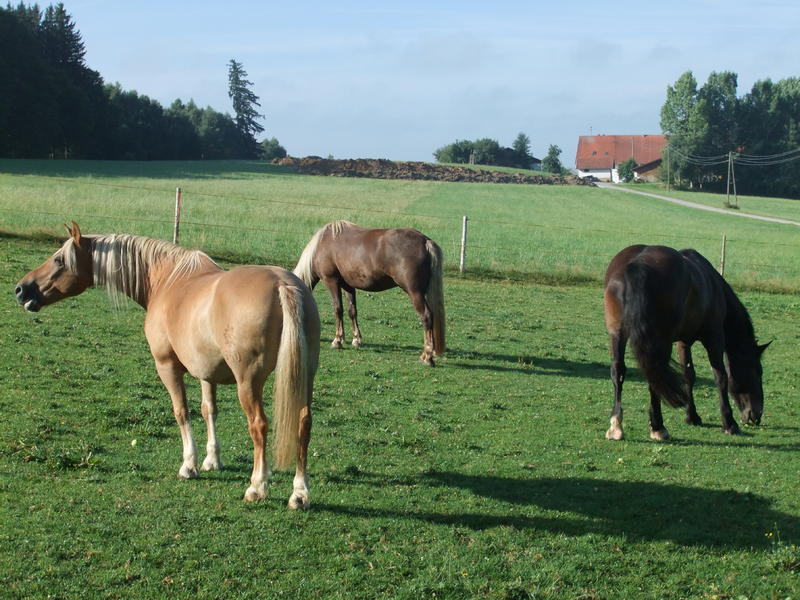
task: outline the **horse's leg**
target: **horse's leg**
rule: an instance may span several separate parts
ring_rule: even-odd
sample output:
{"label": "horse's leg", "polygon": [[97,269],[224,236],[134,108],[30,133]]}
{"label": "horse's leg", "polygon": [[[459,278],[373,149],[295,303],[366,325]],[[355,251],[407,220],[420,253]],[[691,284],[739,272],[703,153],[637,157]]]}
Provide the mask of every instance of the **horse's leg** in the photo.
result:
{"label": "horse's leg", "polygon": [[348,286],[343,286],[344,291],[348,302],[348,315],[351,321],[353,333],[352,345],[357,348],[362,346],[362,337],[357,320],[357,315],[356,294],[355,289]]}
{"label": "horse's leg", "polygon": [[741,431],[733,416],[728,396],[728,378],[723,359],[723,344],[721,340],[715,340],[708,343],[704,343],[712,369],[719,397],[720,405],[720,412],[722,421],[723,431],[728,434],[737,434]]}
{"label": "horse's leg", "polygon": [[434,366],[433,323],[433,319],[431,311],[428,306],[423,292],[416,290],[409,290],[408,293],[414,307],[419,316],[424,329],[424,340],[423,351],[419,359],[424,363],[430,366]]}
{"label": "horse's leg", "polygon": [[668,430],[664,427],[661,406],[661,400],[653,387],[649,385],[650,397],[650,408],[649,412],[650,428],[650,438],[654,440],[663,441],[669,440],[670,436]]}
{"label": "horse's leg", "polygon": [[610,371],[614,393],[614,403],[611,414],[610,423],[610,427],[606,433],[606,439],[611,440],[622,440],[624,436],[622,425],[623,411],[621,405],[621,399],[622,389],[627,369],[624,361],[625,349],[627,340],[619,331],[610,336],[610,348],[612,357]]}
{"label": "horse's leg", "polygon": [[702,421],[696,411],[696,407],[693,396],[693,389],[696,379],[696,374],[693,362],[691,350],[691,345],[683,342],[678,342],[677,345],[678,356],[681,364],[684,380],[684,387],[688,401],[686,409],[685,423],[692,425],[701,425]]}
{"label": "horse's leg", "polygon": [[264,382],[258,382],[249,377],[238,381],[237,391],[241,406],[247,418],[249,431],[253,444],[253,469],[249,486],[245,493],[244,500],[249,501],[255,501],[267,497],[267,482],[269,475],[268,462],[265,452],[268,424],[263,408],[262,398]]}
{"label": "horse's leg", "polygon": [[180,430],[183,448],[183,461],[178,473],[179,478],[194,478],[199,476],[196,467],[196,448],[189,419],[189,414],[183,377],[185,372],[175,363],[171,361],[156,362],[157,371],[171,398],[174,415]]}
{"label": "horse's leg", "polygon": [[343,315],[343,307],[342,303],[340,282],[335,278],[326,278],[324,281],[331,295],[336,326],[335,336],[330,346],[335,349],[342,349],[344,336]]}
{"label": "horse's leg", "polygon": [[307,473],[307,452],[311,434],[312,418],[310,404],[300,410],[299,433],[299,442],[295,476],[293,482],[293,492],[288,503],[288,507],[292,509],[307,509],[310,505],[310,497]]}
{"label": "horse's leg", "polygon": [[201,412],[207,427],[207,439],[206,450],[207,454],[202,464],[201,468],[203,471],[218,470],[222,468],[222,464],[220,460],[219,444],[216,437],[216,419],[217,415],[216,394],[216,384],[205,381],[201,381],[202,398],[201,405]]}

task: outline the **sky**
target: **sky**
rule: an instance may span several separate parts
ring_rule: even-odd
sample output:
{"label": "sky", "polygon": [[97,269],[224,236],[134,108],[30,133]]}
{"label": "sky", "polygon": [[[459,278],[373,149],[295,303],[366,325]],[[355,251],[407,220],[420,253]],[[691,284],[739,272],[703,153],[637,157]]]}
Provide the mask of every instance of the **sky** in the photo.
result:
{"label": "sky", "polygon": [[99,72],[107,83],[117,82],[168,107],[176,98],[232,114],[227,88],[227,64],[232,58],[242,63],[262,106],[264,137],[276,137],[290,155],[432,161],[434,150],[457,140],[491,138],[508,147],[521,131],[530,137],[532,153],[542,159],[552,143],[562,148],[561,163],[573,168],[579,135],[657,134],[667,87],[690,70],[701,85],[712,71],[737,72],[739,96],[747,93],[756,81],[800,76],[800,7],[795,0],[672,0],[667,2],[617,1],[417,1],[298,1],[63,0],[85,42],[87,66]]}

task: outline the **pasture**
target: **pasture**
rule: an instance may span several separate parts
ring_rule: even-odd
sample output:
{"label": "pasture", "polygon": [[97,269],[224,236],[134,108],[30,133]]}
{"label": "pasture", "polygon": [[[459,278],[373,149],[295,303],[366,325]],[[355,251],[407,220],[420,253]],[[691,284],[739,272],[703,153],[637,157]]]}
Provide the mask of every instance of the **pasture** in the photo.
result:
{"label": "pasture", "polygon": [[[797,360],[800,269],[794,228],[698,212],[636,196],[598,189],[328,179],[299,176],[259,163],[67,163],[0,160],[0,280],[7,301],[0,303],[0,411],[0,584],[8,598],[280,598],[800,598],[800,525]],[[167,395],[155,372],[142,330],[143,311],[132,303],[116,311],[99,289],[28,315],[13,302],[14,282],[57,249],[66,219],[76,219],[85,232],[131,232],[170,240],[174,187],[184,188],[183,244],[204,249],[223,264],[264,262],[291,267],[312,232],[327,221],[343,217],[368,226],[413,226],[440,242],[448,257],[445,281],[449,351],[434,370],[417,362],[422,332],[408,299],[400,290],[358,295],[364,348],[332,351],[333,319],[326,289],[316,288],[323,333],[309,464],[313,508],[301,513],[285,510],[292,474],[275,473],[267,500],[250,505],[240,498],[251,469],[251,444],[233,386],[220,387],[218,432],[225,469],[188,482],[176,478],[182,448]],[[729,279],[748,308],[761,341],[775,340],[764,357],[765,414],[761,425],[734,437],[722,435],[711,373],[698,347],[696,401],[705,426],[689,427],[678,410],[663,409],[673,441],[659,444],[648,439],[646,390],[632,361],[624,397],[626,440],[604,440],[612,401],[607,340],[602,315],[602,272],[613,253],[631,242],[694,246],[716,263],[722,233],[729,237]],[[467,276],[455,272],[462,214],[471,216]],[[196,440],[203,447],[198,384],[189,382]]]}

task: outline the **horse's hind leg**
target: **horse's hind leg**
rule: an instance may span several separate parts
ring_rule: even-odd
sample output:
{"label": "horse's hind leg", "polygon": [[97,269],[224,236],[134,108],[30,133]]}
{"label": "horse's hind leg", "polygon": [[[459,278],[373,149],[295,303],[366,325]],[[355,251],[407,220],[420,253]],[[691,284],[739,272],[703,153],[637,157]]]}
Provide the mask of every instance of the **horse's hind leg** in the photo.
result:
{"label": "horse's hind leg", "polygon": [[268,424],[263,408],[262,396],[264,383],[247,379],[238,381],[237,390],[240,403],[246,415],[248,423],[248,428],[253,444],[253,469],[249,486],[243,498],[247,501],[254,501],[262,499],[268,495],[266,487],[269,474],[268,463],[265,451]]}
{"label": "horse's hind leg", "polygon": [[220,460],[220,455],[219,444],[216,437],[216,419],[217,415],[216,392],[216,384],[205,381],[201,381],[202,398],[201,405],[201,412],[207,427],[207,441],[206,448],[207,454],[202,464],[201,468],[203,471],[218,470],[222,468],[222,464]]}
{"label": "horse's hind leg", "polygon": [[288,507],[292,509],[307,509],[310,505],[310,496],[307,473],[307,452],[311,434],[312,418],[310,405],[308,405],[300,411],[299,432],[299,443],[296,470],[293,482],[293,492],[288,503]]}
{"label": "horse's hind leg", "polygon": [[677,346],[679,361],[680,359],[684,380],[684,388],[688,401],[686,409],[685,423],[692,425],[701,425],[702,421],[697,413],[693,395],[693,389],[696,379],[696,374],[693,362],[691,350],[691,346],[683,342],[678,342]]}
{"label": "horse's hind leg", "polygon": [[419,359],[424,363],[430,366],[434,366],[433,321],[432,313],[425,299],[424,293],[416,290],[407,292],[415,309],[419,316],[424,329],[424,342],[423,351]]}
{"label": "horse's hind leg", "polygon": [[624,439],[624,434],[622,426],[622,419],[623,411],[621,405],[621,399],[622,389],[627,369],[624,360],[625,348],[627,340],[619,331],[610,336],[610,348],[612,357],[610,371],[614,393],[614,403],[611,414],[610,423],[610,427],[606,433],[606,439],[617,441]]}
{"label": "horse's hind leg", "polygon": [[353,332],[352,345],[357,348],[362,346],[362,337],[357,318],[357,310],[355,289],[348,286],[343,286],[348,303],[348,315],[351,321],[352,328]]}
{"label": "horse's hind leg", "polygon": [[334,278],[326,278],[324,281],[331,295],[335,320],[336,328],[334,339],[332,340],[331,347],[335,349],[342,349],[344,336],[343,315],[343,309],[340,284],[338,280]]}
{"label": "horse's hind leg", "polygon": [[156,361],[156,367],[158,374],[170,395],[173,407],[173,412],[180,430],[183,448],[183,461],[178,473],[179,478],[194,478],[198,476],[196,465],[196,448],[189,419],[189,414],[183,378],[185,372],[172,361]]}

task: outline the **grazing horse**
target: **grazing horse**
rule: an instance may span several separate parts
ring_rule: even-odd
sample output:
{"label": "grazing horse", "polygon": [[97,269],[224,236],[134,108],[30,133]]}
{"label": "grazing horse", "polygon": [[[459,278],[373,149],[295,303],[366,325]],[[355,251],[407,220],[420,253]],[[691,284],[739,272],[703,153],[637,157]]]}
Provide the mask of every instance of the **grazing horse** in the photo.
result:
{"label": "grazing horse", "polygon": [[346,221],[335,221],[324,226],[315,233],[303,251],[293,272],[312,288],[322,279],[331,294],[336,322],[336,331],[331,346],[341,350],[344,337],[343,312],[341,293],[343,288],[348,301],[348,312],[353,328],[352,346],[362,346],[362,336],[357,320],[355,290],[381,291],[398,286],[408,294],[422,322],[424,329],[424,348],[419,360],[433,367],[433,358],[445,352],[445,315],[442,278],[442,252],[437,244],[417,230],[406,228],[368,229]]}
{"label": "grazing horse", "polygon": [[[727,397],[730,390],[744,423],[760,423],[763,407],[761,355],[768,344],[758,346],[748,312],[724,279],[704,257],[694,250],[676,250],[662,246],[633,245],[619,252],[610,262],[605,278],[604,304],[606,325],[610,337],[611,375],[614,391],[614,404],[611,415],[611,426],[605,435],[608,440],[623,440],[621,395],[626,369],[624,358],[626,343],[630,340],[634,355],[649,385],[650,399],[650,438],[664,441],[670,436],[663,423],[659,397],[671,407],[686,407],[686,423],[701,425],[693,397],[695,373],[690,346],[699,340],[706,349],[718,391],[723,430],[730,435],[740,432]],[[683,373],[683,381],[670,365],[673,341],[678,343],[678,355]],[[727,357],[727,372],[723,359]]]}
{"label": "grazing horse", "polygon": [[264,385],[269,374],[275,370],[273,398],[273,455],[276,468],[288,468],[296,459],[296,469],[288,508],[307,508],[310,504],[306,466],[311,427],[311,403],[314,377],[318,366],[320,326],[318,311],[310,289],[293,274],[276,266],[242,266],[225,272],[203,252],[187,250],[170,243],[133,235],[84,236],[73,220],[66,243],[43,264],[26,275],[16,286],[16,297],[26,310],[34,312],[66,297],[78,295],[92,285],[105,285],[114,300],[126,295],[146,309],[144,329],[159,376],[169,393],[183,442],[183,461],[177,477],[197,478],[195,445],[190,424],[183,377],[186,372],[201,380],[202,395],[201,410],[207,426],[207,454],[201,470],[221,469],[216,431],[216,384],[236,384],[240,403],[247,416],[249,432],[254,444],[253,472],[244,499],[251,502],[266,497],[269,472],[265,446],[268,426],[262,403]]}

